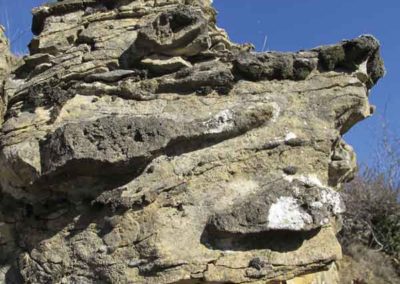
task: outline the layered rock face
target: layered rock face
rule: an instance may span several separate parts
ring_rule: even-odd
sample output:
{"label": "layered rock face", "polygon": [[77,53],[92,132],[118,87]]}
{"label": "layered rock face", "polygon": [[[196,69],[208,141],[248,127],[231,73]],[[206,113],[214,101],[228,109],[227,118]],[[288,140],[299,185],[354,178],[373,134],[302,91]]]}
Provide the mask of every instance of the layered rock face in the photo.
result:
{"label": "layered rock face", "polygon": [[294,53],[255,53],[250,46],[231,43],[224,31],[216,27],[215,12],[208,0],[64,0],[35,9],[32,29],[36,35],[30,45],[30,54],[19,68],[4,77],[0,105],[4,119],[0,140],[0,279],[7,283],[265,283],[284,280],[295,284],[298,276],[308,274],[302,281],[334,281],[335,263],[342,255],[335,235],[340,229],[340,215],[345,209],[337,189],[353,177],[356,168],[355,153],[341,138],[354,124],[370,115],[373,109],[368,102],[368,91],[384,73],[378,42],[371,36],[364,36],[337,44]]}
{"label": "layered rock face", "polygon": [[5,98],[3,94],[3,85],[5,79],[13,69],[18,65],[19,61],[16,57],[12,55],[9,49],[9,42],[5,34],[5,30],[3,26],[0,26],[0,127],[3,123],[3,119],[6,109],[6,101],[4,101]]}

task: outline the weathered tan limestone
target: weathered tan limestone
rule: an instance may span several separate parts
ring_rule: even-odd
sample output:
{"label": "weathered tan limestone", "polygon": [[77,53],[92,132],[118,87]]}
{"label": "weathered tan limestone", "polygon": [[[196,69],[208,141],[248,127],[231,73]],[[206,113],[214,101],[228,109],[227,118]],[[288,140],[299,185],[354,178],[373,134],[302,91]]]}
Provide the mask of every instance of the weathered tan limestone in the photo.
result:
{"label": "weathered tan limestone", "polygon": [[367,94],[384,72],[377,39],[368,36],[296,53],[253,53],[250,46],[231,43],[225,32],[215,26],[215,13],[208,0],[122,0],[118,1],[64,0],[34,9],[33,30],[36,34],[24,64],[4,80],[3,104],[7,113],[0,135],[0,281],[8,283],[267,283],[272,280],[296,283],[336,283],[335,261],[341,258],[341,249],[336,238],[344,208],[338,189],[353,177],[356,166],[353,150],[341,137],[356,123],[372,114]]}

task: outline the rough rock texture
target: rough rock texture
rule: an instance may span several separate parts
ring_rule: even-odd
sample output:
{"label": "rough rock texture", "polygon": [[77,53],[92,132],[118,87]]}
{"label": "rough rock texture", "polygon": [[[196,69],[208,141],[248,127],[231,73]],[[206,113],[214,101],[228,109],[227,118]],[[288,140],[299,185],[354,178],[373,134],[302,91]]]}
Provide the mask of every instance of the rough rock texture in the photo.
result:
{"label": "rough rock texture", "polygon": [[368,36],[296,53],[255,53],[251,46],[231,44],[225,32],[215,26],[215,13],[208,0],[64,0],[35,9],[32,30],[36,35],[30,45],[30,53],[19,68],[4,78],[0,106],[6,110],[0,138],[0,279],[7,283],[265,283],[272,280],[289,280],[293,283],[335,283],[335,261],[341,258],[341,250],[335,235],[340,228],[340,214],[345,210],[337,189],[353,177],[356,168],[355,153],[341,138],[354,124],[370,115],[373,109],[368,102],[368,91],[384,73],[377,40]]}
{"label": "rough rock texture", "polygon": [[6,104],[7,104],[3,89],[4,89],[4,82],[5,78],[9,75],[13,68],[14,68],[18,65],[19,61],[16,57],[12,55],[9,49],[9,42],[6,36],[4,27],[0,25],[0,126],[2,125],[4,116],[6,109]]}

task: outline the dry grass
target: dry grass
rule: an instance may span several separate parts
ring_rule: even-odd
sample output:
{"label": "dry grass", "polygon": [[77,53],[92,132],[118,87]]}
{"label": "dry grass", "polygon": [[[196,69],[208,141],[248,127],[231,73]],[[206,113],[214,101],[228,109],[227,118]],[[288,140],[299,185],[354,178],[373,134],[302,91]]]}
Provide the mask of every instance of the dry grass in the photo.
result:
{"label": "dry grass", "polygon": [[376,251],[359,244],[353,244],[348,247],[348,254],[344,256],[344,259],[338,263],[339,267],[340,283],[347,284],[389,284],[400,284],[400,278],[392,264],[392,258],[383,253]]}
{"label": "dry grass", "polygon": [[353,283],[357,284],[372,283],[400,283],[400,139],[390,134],[384,125],[382,141],[376,152],[376,159],[373,165],[369,167],[363,166],[357,178],[345,187],[342,193],[346,206],[347,211],[343,216],[343,228],[338,237],[344,250],[345,258],[340,264],[341,270],[342,283]]}

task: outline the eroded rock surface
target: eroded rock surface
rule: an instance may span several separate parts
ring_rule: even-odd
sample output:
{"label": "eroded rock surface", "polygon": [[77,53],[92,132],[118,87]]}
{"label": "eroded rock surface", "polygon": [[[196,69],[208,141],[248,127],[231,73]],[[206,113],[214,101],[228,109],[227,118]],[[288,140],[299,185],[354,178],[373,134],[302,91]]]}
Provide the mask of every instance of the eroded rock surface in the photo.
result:
{"label": "eroded rock surface", "polygon": [[215,12],[208,0],[113,0],[65,0],[35,8],[32,30],[36,35],[30,45],[30,54],[24,58],[24,63],[9,75],[0,64],[2,83],[0,112],[4,118],[0,139],[0,281],[8,283],[263,283],[274,280],[300,281],[301,274],[318,283],[335,274],[335,261],[341,258],[341,249],[336,237],[345,208],[338,192],[342,183],[351,180],[356,168],[355,153],[341,138],[354,124],[370,115],[373,109],[368,102],[369,89],[385,74],[377,40],[369,35],[332,45],[294,53],[253,53],[251,45],[238,45],[231,42],[224,31],[216,27]]}

